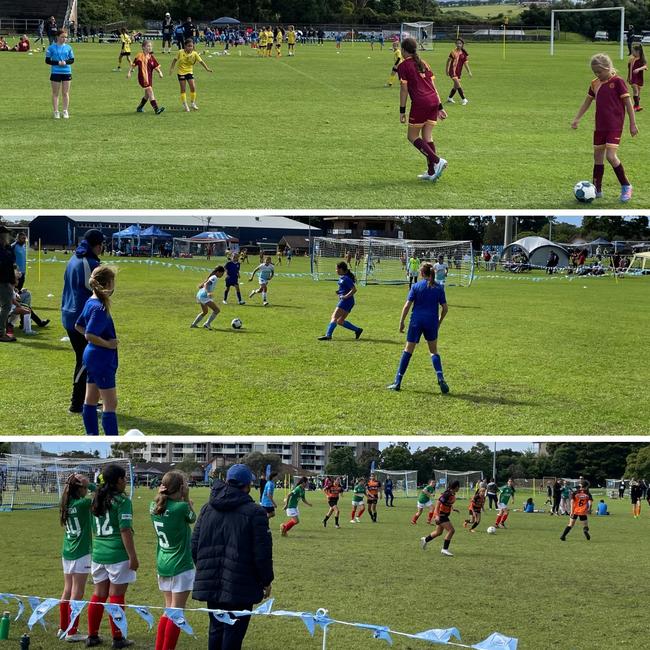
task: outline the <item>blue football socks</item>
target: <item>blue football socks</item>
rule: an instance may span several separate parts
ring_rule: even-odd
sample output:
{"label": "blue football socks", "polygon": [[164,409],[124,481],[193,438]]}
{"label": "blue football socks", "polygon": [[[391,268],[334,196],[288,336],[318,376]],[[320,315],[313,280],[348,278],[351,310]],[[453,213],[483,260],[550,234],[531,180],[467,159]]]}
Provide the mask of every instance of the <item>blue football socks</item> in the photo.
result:
{"label": "blue football socks", "polygon": [[326,336],[331,337],[337,325],[337,323],[333,321],[332,320],[328,326],[326,333]]}
{"label": "blue football socks", "polygon": [[103,412],[102,417],[102,427],[104,431],[105,435],[118,435],[118,426],[117,417],[115,412]]}
{"label": "blue football socks", "polygon": [[441,358],[439,354],[435,354],[431,356],[432,363],[437,375],[438,380],[444,380],[443,372],[442,367]]}
{"label": "blue football socks", "polygon": [[402,379],[404,374],[405,374],[412,356],[412,354],[406,351],[403,351],[401,357],[394,383],[397,384],[401,384]]}
{"label": "blue football socks", "polygon": [[99,429],[97,413],[97,405],[84,404],[82,411],[82,418],[87,436],[88,435],[99,435]]}
{"label": "blue football socks", "polygon": [[361,328],[359,328],[348,321],[347,320],[343,322],[342,327],[352,331],[356,332]]}

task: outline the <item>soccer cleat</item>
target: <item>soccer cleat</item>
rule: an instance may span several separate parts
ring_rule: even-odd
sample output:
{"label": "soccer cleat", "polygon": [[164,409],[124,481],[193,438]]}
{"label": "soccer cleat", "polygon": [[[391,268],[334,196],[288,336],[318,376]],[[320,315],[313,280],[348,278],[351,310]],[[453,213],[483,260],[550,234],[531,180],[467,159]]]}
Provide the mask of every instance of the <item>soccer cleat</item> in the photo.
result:
{"label": "soccer cleat", "polygon": [[448,394],[449,392],[449,387],[447,383],[446,383],[444,379],[439,379],[438,382],[440,389],[442,394]]}
{"label": "soccer cleat", "polygon": [[165,107],[157,107],[159,108],[155,109],[155,114],[158,115],[159,115],[165,111]]}
{"label": "soccer cleat", "polygon": [[356,523],[355,519],[351,519],[349,523],[353,524]]}
{"label": "soccer cleat", "polygon": [[65,635],[64,641],[70,643],[76,643],[85,641],[88,637],[86,635],[78,634],[71,634],[66,636]]}
{"label": "soccer cleat", "polygon": [[320,337],[319,336],[317,340],[322,341],[327,341],[332,340],[332,337],[327,335],[324,335]]}
{"label": "soccer cleat", "polygon": [[190,104],[192,110],[197,111],[199,110],[197,104],[194,102],[192,102],[191,105]]}
{"label": "soccer cleat", "polygon": [[430,178],[430,180],[434,181],[438,179],[442,174],[447,167],[448,163],[444,158],[440,158],[434,169],[434,174]]}
{"label": "soccer cleat", "polygon": [[326,528],[327,526],[327,520],[328,522],[327,518],[323,519],[323,523],[322,521],[324,527]]}
{"label": "soccer cleat", "polygon": [[86,647],[95,647],[103,644],[103,639],[99,636],[95,635],[93,636],[88,636],[86,639],[85,643]]}
{"label": "soccer cleat", "polygon": [[224,300],[223,299],[222,304],[226,305],[228,304],[226,300]]}
{"label": "soccer cleat", "polygon": [[64,110],[62,113],[62,117],[65,119],[69,119],[69,114],[67,110]]}
{"label": "soccer cleat", "polygon": [[422,550],[426,550],[428,542],[427,543],[426,537],[421,537],[420,540],[420,547]]}
{"label": "soccer cleat", "polygon": [[560,540],[564,542],[565,540],[566,542],[566,537],[563,535],[561,535],[560,538]]}
{"label": "soccer cleat", "polygon": [[588,532],[584,532],[584,534],[587,540],[589,541],[591,538],[590,534]]}
{"label": "soccer cleat", "polygon": [[122,637],[117,638],[113,638],[112,647],[114,649],[120,649],[128,647],[134,645],[135,641]]}
{"label": "soccer cleat", "polygon": [[60,119],[60,115],[59,111],[54,111],[53,115],[54,119]]}
{"label": "soccer cleat", "polygon": [[443,548],[441,551],[441,554],[446,556],[453,557],[453,553],[448,550]]}
{"label": "soccer cleat", "polygon": [[597,199],[603,198],[604,195],[602,191],[597,191],[595,197]]}
{"label": "soccer cleat", "polygon": [[447,99],[447,103],[454,104],[455,104],[455,100],[452,99],[454,98],[448,97]]}
{"label": "soccer cleat", "polygon": [[639,112],[643,110],[644,109],[640,106],[636,106],[635,108],[634,106],[634,111],[637,112]]}
{"label": "soccer cleat", "polygon": [[420,174],[417,177],[418,179],[426,181],[431,180],[432,180],[432,175],[429,174],[428,171],[427,172]]}
{"label": "soccer cleat", "polygon": [[268,301],[264,301],[263,304],[264,308],[265,307],[269,306],[269,302]]}
{"label": "soccer cleat", "polygon": [[397,382],[395,382],[387,387],[388,390],[396,391],[400,391],[401,389],[401,384]]}
{"label": "soccer cleat", "polygon": [[256,293],[256,290],[254,290],[249,293],[249,299],[253,297]]}
{"label": "soccer cleat", "polygon": [[203,328],[208,330],[212,330],[212,328],[210,324],[207,323],[203,325]]}
{"label": "soccer cleat", "polygon": [[284,537],[288,536],[287,535],[287,532],[283,523],[280,527],[281,531],[281,535]]}
{"label": "soccer cleat", "polygon": [[632,197],[632,192],[633,188],[632,185],[622,185],[621,188],[620,201],[624,203],[629,202]]}
{"label": "soccer cleat", "polygon": [[144,108],[143,106],[139,106],[136,108],[136,112],[140,113],[144,113]]}
{"label": "soccer cleat", "polygon": [[340,529],[341,528],[339,524],[336,524],[335,527],[336,529]]}
{"label": "soccer cleat", "polygon": [[355,516],[355,521],[356,523],[360,523],[360,518]]}
{"label": "soccer cleat", "polygon": [[465,98],[461,101],[461,105],[467,105],[469,103],[467,98]]}
{"label": "soccer cleat", "polygon": [[241,301],[241,300],[237,303],[240,305],[244,305],[246,304],[245,301]]}
{"label": "soccer cleat", "polygon": [[190,112],[190,109],[187,103],[183,103],[182,106],[183,110],[186,112]]}
{"label": "soccer cleat", "polygon": [[355,333],[355,339],[358,340],[362,334],[363,332],[363,328],[359,328]]}

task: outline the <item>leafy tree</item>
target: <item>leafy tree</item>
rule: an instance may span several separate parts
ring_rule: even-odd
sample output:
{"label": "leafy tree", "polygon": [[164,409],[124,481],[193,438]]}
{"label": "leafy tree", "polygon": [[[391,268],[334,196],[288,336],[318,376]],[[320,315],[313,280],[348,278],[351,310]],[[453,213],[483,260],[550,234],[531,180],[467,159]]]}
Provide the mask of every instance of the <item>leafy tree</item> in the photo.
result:
{"label": "leafy tree", "polygon": [[203,469],[203,465],[197,461],[196,461],[195,457],[190,455],[186,457],[179,463],[175,464],[175,469],[184,473],[189,476],[195,471]]}
{"label": "leafy tree", "polygon": [[377,469],[379,469],[381,461],[381,452],[375,448],[370,448],[362,450],[357,462],[360,471],[362,475],[367,476],[370,474],[372,462],[374,461]]}
{"label": "leafy tree", "polygon": [[121,458],[131,458],[134,456],[135,452],[146,448],[146,444],[141,442],[123,442],[119,443],[113,443],[111,446],[111,453],[114,457]]}
{"label": "leafy tree", "polygon": [[325,474],[347,476],[349,480],[360,475],[361,473],[355,457],[355,452],[354,448],[346,446],[335,449],[330,453],[329,460],[325,469]]}
{"label": "leafy tree", "polygon": [[265,473],[267,465],[271,465],[271,472],[279,472],[282,464],[281,457],[275,454],[264,454],[260,452],[254,451],[245,456],[241,461],[248,466],[257,477],[263,476]]}
{"label": "leafy tree", "polygon": [[392,445],[381,451],[381,469],[390,470],[408,470],[412,469],[412,456],[408,446],[402,445]]}
{"label": "leafy tree", "polygon": [[625,471],[625,476],[630,478],[645,479],[650,478],[650,446],[645,446],[632,453],[627,457]]}

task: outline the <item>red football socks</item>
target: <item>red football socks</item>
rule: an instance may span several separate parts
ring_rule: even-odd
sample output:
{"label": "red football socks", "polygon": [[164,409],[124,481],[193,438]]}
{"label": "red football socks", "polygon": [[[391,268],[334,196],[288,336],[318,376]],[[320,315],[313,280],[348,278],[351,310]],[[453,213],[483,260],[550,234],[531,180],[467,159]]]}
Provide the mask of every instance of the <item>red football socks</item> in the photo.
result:
{"label": "red football socks", "polygon": [[593,169],[593,184],[595,185],[597,193],[602,191],[602,183],[604,172],[604,164],[594,164]]}
{"label": "red football socks", "polygon": [[180,636],[181,630],[171,619],[168,619],[167,622],[164,640],[164,644],[161,650],[175,650],[179,636]]}
{"label": "red football socks", "polygon": [[[114,639],[122,637],[122,633],[114,622],[112,618],[109,617],[110,624],[112,636]],[[109,602],[114,604],[123,605],[125,604],[125,596],[109,596]]]}
{"label": "red football socks", "polygon": [[68,628],[70,616],[70,606],[68,601],[60,603],[59,607],[59,611],[60,619],[59,627],[63,632]]}
{"label": "red football socks", "polygon": [[95,595],[92,595],[88,609],[88,632],[89,636],[98,636],[99,630],[104,612],[104,605],[99,603],[105,602]]}
{"label": "red football socks", "polygon": [[622,163],[613,168],[618,180],[621,185],[630,185],[629,181],[626,176]]}
{"label": "red football socks", "polygon": [[285,533],[289,532],[298,522],[294,519],[293,518],[288,521],[288,522],[284,524]]}
{"label": "red football socks", "polygon": [[166,629],[167,623],[170,620],[163,614],[160,619],[157,627],[157,631],[155,643],[155,650],[164,650],[164,646],[166,633]]}

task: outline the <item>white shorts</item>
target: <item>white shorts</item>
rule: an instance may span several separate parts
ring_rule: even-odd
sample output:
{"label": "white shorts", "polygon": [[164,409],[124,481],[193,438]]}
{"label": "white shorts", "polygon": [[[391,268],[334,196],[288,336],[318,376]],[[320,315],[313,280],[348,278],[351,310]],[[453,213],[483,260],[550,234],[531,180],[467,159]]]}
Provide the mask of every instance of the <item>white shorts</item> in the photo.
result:
{"label": "white shorts", "polygon": [[158,576],[158,584],[160,591],[178,593],[192,591],[195,575],[195,569],[191,569],[175,576],[169,577]]}
{"label": "white shorts", "polygon": [[420,509],[429,508],[434,505],[432,501],[430,499],[427,503],[423,504],[419,502],[417,504],[417,508]]}
{"label": "white shorts", "polygon": [[364,502],[362,501],[354,501],[353,499],[352,504],[352,506],[355,507],[360,507],[364,506]]}
{"label": "white shorts", "polygon": [[297,508],[287,508],[285,512],[288,517],[299,517],[299,509]]}
{"label": "white shorts", "polygon": [[91,555],[89,554],[75,560],[67,560],[62,557],[63,575],[78,574],[91,574]]}
{"label": "white shorts", "polygon": [[92,575],[93,583],[96,584],[109,580],[111,584],[130,584],[136,582],[136,572],[129,568],[129,560],[111,564],[100,564],[92,561]]}
{"label": "white shorts", "polygon": [[501,502],[500,501],[497,505],[497,508],[500,509],[509,509],[510,506]]}
{"label": "white shorts", "polygon": [[409,271],[409,277],[418,279],[417,278],[419,274],[419,271]]}
{"label": "white shorts", "polygon": [[268,286],[268,285],[270,282],[270,280],[262,280],[260,277],[259,280],[259,285],[262,286]]}
{"label": "white shorts", "polygon": [[199,291],[196,296],[196,301],[201,304],[205,304],[210,302],[214,299],[207,294],[207,292]]}

